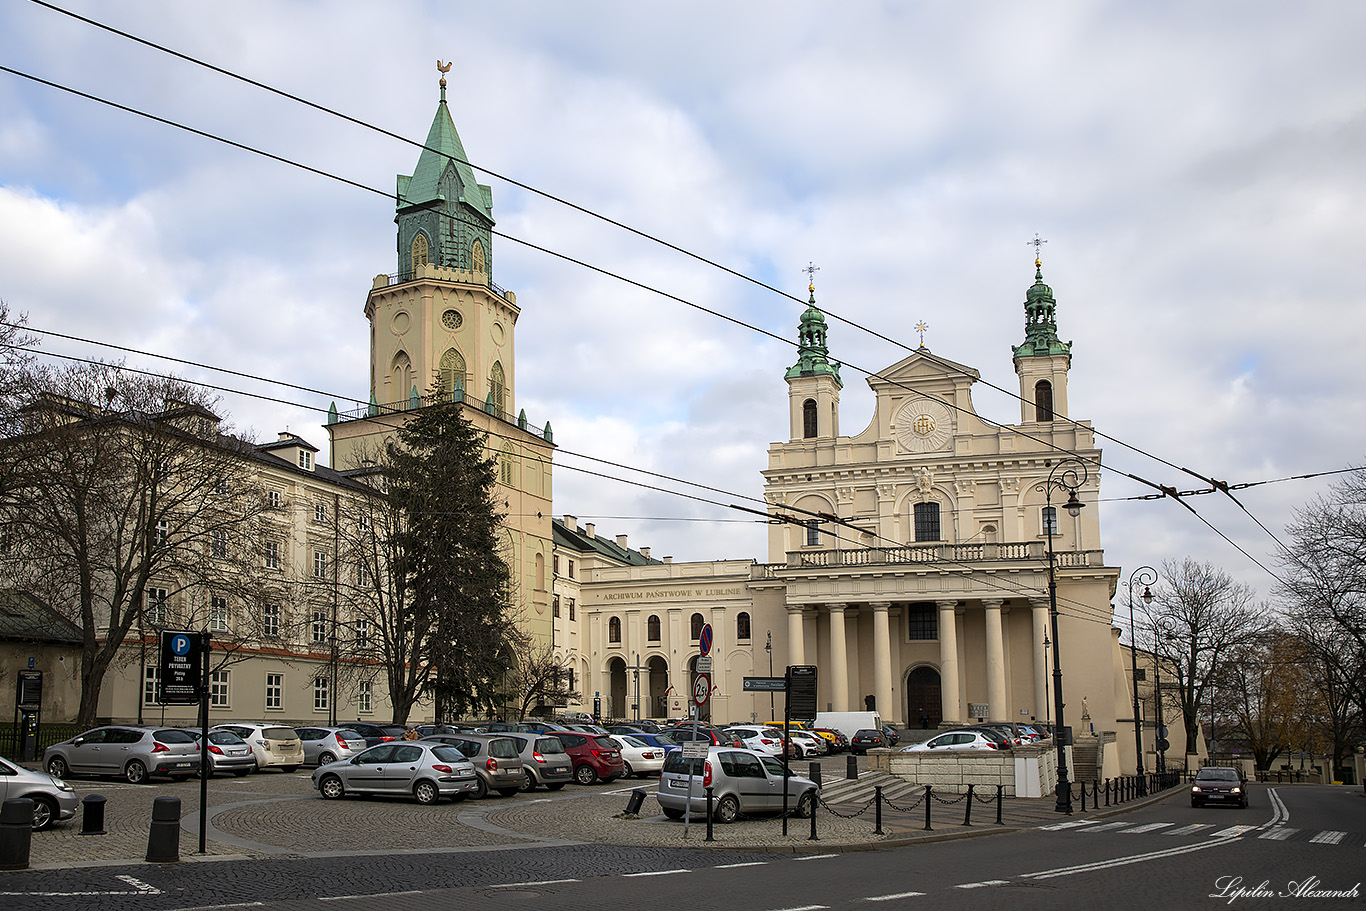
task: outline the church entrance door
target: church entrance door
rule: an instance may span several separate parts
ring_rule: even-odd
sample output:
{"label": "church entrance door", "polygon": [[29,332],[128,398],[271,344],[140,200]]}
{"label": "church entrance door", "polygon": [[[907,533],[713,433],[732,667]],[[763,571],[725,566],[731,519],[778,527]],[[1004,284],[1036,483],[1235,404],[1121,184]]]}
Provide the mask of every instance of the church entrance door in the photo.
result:
{"label": "church entrance door", "polygon": [[906,724],[908,728],[922,727],[932,729],[937,728],[942,720],[941,687],[940,674],[934,668],[921,666],[914,669],[908,674],[905,689],[907,696]]}

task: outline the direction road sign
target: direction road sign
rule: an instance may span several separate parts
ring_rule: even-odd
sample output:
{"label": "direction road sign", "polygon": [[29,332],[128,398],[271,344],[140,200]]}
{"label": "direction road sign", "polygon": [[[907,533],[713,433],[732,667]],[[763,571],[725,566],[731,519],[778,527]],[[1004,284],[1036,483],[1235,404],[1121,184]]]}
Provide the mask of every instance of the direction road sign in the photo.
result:
{"label": "direction road sign", "polygon": [[699,707],[703,705],[708,701],[711,689],[711,683],[710,676],[706,674],[700,674],[694,679],[693,692],[693,700]]}
{"label": "direction road sign", "polygon": [[752,692],[758,691],[783,692],[786,688],[786,680],[782,677],[744,677],[742,690]]}
{"label": "direction road sign", "polygon": [[699,649],[702,656],[709,655],[713,642],[713,630],[710,623],[702,625],[699,636]]}
{"label": "direction road sign", "polygon": [[712,664],[713,660],[711,656],[702,656],[697,659],[695,669],[697,673],[710,675],[713,669]]}

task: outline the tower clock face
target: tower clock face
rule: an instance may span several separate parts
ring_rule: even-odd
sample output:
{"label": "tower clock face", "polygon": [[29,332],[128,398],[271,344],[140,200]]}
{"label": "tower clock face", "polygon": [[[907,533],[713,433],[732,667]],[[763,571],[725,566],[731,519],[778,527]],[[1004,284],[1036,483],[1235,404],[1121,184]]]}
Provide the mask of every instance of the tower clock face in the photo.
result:
{"label": "tower clock face", "polygon": [[953,433],[953,416],[949,409],[941,403],[927,399],[916,399],[903,404],[897,413],[895,421],[895,437],[902,451],[916,453],[932,452],[944,448]]}

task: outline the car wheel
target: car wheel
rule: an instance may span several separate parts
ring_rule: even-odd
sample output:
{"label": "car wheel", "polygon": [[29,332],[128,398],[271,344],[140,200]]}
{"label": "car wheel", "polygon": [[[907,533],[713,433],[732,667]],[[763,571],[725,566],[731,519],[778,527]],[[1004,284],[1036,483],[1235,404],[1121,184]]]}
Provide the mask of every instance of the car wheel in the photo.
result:
{"label": "car wheel", "polygon": [[546,785],[547,789],[551,791],[558,791],[562,789],[565,785],[565,783],[561,782],[559,783],[551,783]]}
{"label": "car wheel", "polygon": [[582,785],[590,785],[597,781],[598,776],[595,770],[592,766],[584,764],[577,767],[574,773],[575,780]]}
{"label": "car wheel", "polygon": [[34,810],[32,827],[34,831],[42,831],[51,827],[58,817],[58,810],[55,804],[48,798],[39,796],[31,797],[33,801]]}
{"label": "car wheel", "polygon": [[325,799],[333,800],[343,797],[345,793],[345,788],[340,778],[335,775],[327,775],[321,781],[319,787],[320,792]]}
{"label": "car wheel", "polygon": [[624,762],[623,776],[628,779],[635,777],[636,774],[629,762]]}
{"label": "car wheel", "polygon": [[799,799],[795,811],[795,815],[799,818],[810,818],[814,812],[815,806],[815,794],[811,791],[806,791]]}
{"label": "car wheel", "polygon": [[531,792],[535,790],[537,785],[537,781],[533,772],[525,768],[523,782],[519,790],[523,792]]}
{"label": "car wheel", "polygon": [[684,815],[684,810],[680,808],[665,807],[663,810],[664,815],[668,818],[674,820],[681,819]]}
{"label": "car wheel", "polygon": [[474,796],[478,799],[483,799],[487,797],[489,793],[489,789],[486,781],[481,777],[477,777],[476,780],[477,786]]}
{"label": "car wheel", "polygon": [[318,763],[320,766],[329,764],[336,761],[336,757],[329,752],[323,752],[318,758]]}
{"label": "car wheel", "polygon": [[63,758],[59,756],[54,756],[47,762],[47,770],[50,775],[57,778],[64,778],[71,771]]}
{"label": "car wheel", "polygon": [[510,797],[516,795],[521,790],[520,786],[515,788],[501,788],[497,790],[499,794],[504,797]]}
{"label": "car wheel", "polygon": [[714,806],[713,815],[714,821],[723,824],[730,824],[738,818],[740,811],[739,801],[732,795],[726,795]]}
{"label": "car wheel", "polygon": [[439,790],[433,782],[426,780],[419,780],[414,787],[414,795],[418,803],[424,805],[436,804],[440,796]]}
{"label": "car wheel", "polygon": [[124,770],[124,777],[127,782],[133,784],[140,784],[147,780],[148,775],[146,767],[140,760],[131,760],[126,766]]}

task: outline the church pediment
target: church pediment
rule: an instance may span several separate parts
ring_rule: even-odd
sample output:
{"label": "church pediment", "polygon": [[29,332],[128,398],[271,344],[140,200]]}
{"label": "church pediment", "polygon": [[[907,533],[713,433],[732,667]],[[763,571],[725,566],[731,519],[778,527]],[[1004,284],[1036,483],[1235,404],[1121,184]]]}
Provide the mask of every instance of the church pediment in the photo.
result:
{"label": "church pediment", "polygon": [[980,378],[980,373],[974,368],[934,355],[924,349],[919,350],[868,379],[869,386],[880,395],[884,389],[890,390],[904,386],[918,388],[929,386],[937,390],[971,384]]}

